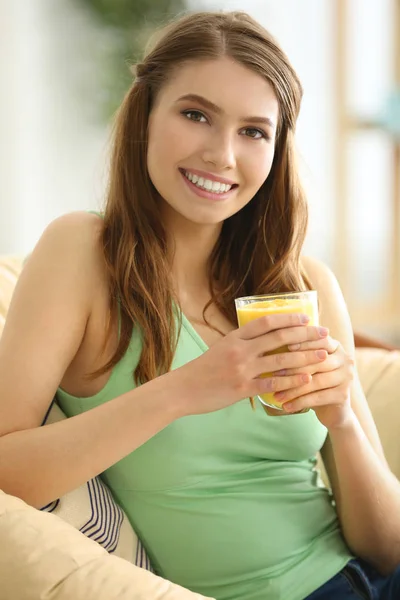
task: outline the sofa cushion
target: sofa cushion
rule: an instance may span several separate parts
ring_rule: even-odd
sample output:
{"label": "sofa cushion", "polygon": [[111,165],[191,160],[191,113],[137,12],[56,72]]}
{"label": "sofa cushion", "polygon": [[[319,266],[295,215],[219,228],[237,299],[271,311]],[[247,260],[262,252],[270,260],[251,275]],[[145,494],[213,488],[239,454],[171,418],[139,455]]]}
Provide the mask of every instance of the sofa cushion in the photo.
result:
{"label": "sofa cushion", "polygon": [[359,348],[356,352],[356,361],[360,379],[370,408],[372,413],[382,442],[386,458],[392,471],[400,480],[400,438],[399,434],[400,428],[400,351],[390,351],[372,348]]}
{"label": "sofa cushion", "polygon": [[55,515],[39,511],[27,505],[21,500],[0,491],[0,538],[2,542],[0,548],[0,600],[204,600],[206,598],[165,580],[118,557],[110,555],[98,544],[87,537]]}

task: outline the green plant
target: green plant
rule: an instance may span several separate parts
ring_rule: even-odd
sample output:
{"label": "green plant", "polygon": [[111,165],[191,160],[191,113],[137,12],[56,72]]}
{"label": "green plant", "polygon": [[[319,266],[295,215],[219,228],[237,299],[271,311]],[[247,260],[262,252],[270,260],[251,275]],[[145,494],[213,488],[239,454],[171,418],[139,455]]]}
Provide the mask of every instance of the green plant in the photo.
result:
{"label": "green plant", "polygon": [[132,75],[129,69],[129,65],[139,60],[149,36],[154,28],[168,21],[186,8],[185,0],[71,0],[84,9],[93,20],[96,27],[105,34],[99,37],[98,44],[104,44],[106,40],[106,48],[101,50],[102,62],[99,70],[101,90],[100,99],[100,111],[103,118],[108,119],[120,103],[124,94],[132,81]]}

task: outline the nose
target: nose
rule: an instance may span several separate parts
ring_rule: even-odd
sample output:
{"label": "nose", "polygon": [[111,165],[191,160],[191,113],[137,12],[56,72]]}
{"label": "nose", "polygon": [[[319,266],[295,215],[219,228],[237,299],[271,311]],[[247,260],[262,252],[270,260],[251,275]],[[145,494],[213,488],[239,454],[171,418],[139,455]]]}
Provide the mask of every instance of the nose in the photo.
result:
{"label": "nose", "polygon": [[236,154],[234,145],[234,141],[231,134],[226,132],[216,132],[215,129],[208,139],[206,146],[203,151],[203,162],[212,164],[217,168],[223,170],[233,169],[236,165]]}

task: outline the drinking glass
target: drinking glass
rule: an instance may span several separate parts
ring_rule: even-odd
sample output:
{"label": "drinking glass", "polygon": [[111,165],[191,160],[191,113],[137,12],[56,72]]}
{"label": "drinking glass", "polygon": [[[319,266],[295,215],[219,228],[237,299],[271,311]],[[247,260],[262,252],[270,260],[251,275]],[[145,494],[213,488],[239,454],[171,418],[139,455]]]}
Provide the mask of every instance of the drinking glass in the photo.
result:
{"label": "drinking glass", "polygon": [[[311,290],[305,291],[282,293],[265,295],[249,296],[235,299],[236,310],[239,326],[244,325],[249,322],[265,315],[277,314],[300,313],[305,314],[310,317],[309,326],[318,326],[319,322],[317,290]],[[261,402],[264,407],[269,407],[283,412],[282,403],[275,399],[273,393],[264,393],[255,397]],[[288,346],[283,346],[275,350],[264,353],[267,355],[288,352]],[[273,373],[264,373],[260,377],[270,377]],[[306,409],[300,412],[305,412],[310,409]]]}

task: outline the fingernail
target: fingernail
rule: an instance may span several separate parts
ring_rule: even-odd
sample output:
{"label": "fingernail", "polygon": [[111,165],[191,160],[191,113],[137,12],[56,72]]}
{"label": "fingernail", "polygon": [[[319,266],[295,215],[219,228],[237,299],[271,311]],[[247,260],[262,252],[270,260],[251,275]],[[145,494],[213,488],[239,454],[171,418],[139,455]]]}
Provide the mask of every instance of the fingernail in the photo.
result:
{"label": "fingernail", "polygon": [[301,379],[304,383],[308,383],[310,378],[310,376],[306,374],[303,374],[301,378]]}
{"label": "fingernail", "polygon": [[320,336],[322,337],[326,337],[328,334],[328,329],[324,327],[319,327],[318,330]]}
{"label": "fingernail", "polygon": [[300,318],[301,323],[307,324],[310,320],[310,318],[306,315],[302,314]]}
{"label": "fingernail", "polygon": [[299,350],[301,346],[298,342],[297,344],[294,344],[288,345],[288,349],[291,351]]}
{"label": "fingernail", "polygon": [[285,392],[278,392],[274,394],[274,396],[277,400],[281,401],[285,396]]}
{"label": "fingernail", "polygon": [[316,356],[320,359],[325,359],[327,355],[326,351],[322,350],[318,350],[317,352],[316,350]]}
{"label": "fingernail", "polygon": [[285,403],[284,405],[283,403],[283,408],[286,412],[290,413],[294,411],[294,407],[290,404],[292,403]]}
{"label": "fingernail", "polygon": [[274,374],[277,376],[285,376],[287,374],[287,370],[285,369],[281,369],[283,370],[276,371]]}

